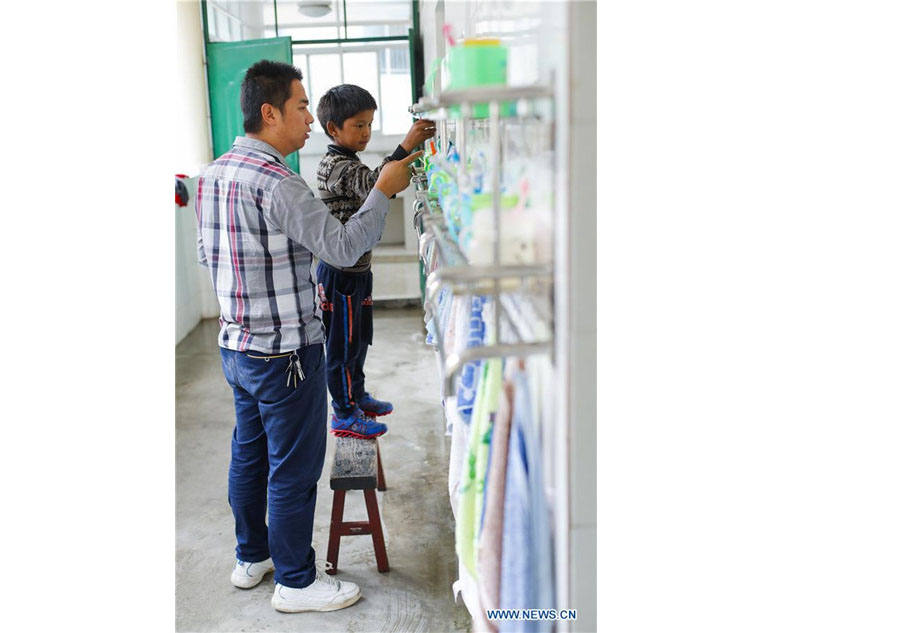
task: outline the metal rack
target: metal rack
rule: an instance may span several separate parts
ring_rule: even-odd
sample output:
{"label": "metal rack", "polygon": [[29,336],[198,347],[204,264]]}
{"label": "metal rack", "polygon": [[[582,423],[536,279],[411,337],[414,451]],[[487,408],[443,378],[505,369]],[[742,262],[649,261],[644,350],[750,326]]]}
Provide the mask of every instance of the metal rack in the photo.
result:
{"label": "metal rack", "polygon": [[[412,115],[437,121],[437,136],[442,148],[447,147],[449,122],[456,120],[454,141],[459,157],[457,176],[458,181],[465,179],[467,123],[474,119],[472,109],[475,104],[488,103],[489,160],[491,177],[493,240],[493,262],[487,266],[471,265],[449,230],[445,216],[438,202],[429,196],[425,174],[415,169],[412,181],[416,189],[414,222],[418,237],[427,234],[433,238],[441,265],[429,274],[426,283],[425,301],[435,316],[433,327],[443,373],[442,377],[444,393],[452,393],[454,379],[465,364],[476,360],[501,357],[520,357],[538,354],[554,354],[554,346],[551,310],[542,311],[535,305],[530,305],[530,317],[540,319],[549,335],[534,341],[533,330],[524,321],[521,307],[523,302],[532,303],[524,295],[515,300],[510,287],[514,284],[521,290],[540,280],[552,282],[554,270],[551,263],[522,265],[503,264],[501,258],[501,208],[500,177],[501,103],[518,102],[517,112],[530,112],[533,100],[553,98],[552,88],[543,86],[509,87],[499,86],[474,88],[461,91],[448,91],[431,98],[424,97],[408,109]],[[445,287],[455,294],[490,296],[493,300],[493,344],[469,348],[458,354],[447,351],[438,313],[438,296]],[[501,317],[508,324],[515,341],[501,342]],[[450,115],[450,106],[459,106],[459,116]]]}

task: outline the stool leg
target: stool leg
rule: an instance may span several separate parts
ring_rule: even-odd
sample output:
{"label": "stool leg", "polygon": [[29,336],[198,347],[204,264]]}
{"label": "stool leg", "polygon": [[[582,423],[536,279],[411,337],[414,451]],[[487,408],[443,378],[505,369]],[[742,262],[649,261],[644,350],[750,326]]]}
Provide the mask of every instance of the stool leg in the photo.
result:
{"label": "stool leg", "polygon": [[344,505],[346,490],[335,490],[334,493],[327,556],[326,560],[331,564],[331,569],[325,572],[331,575],[337,574],[337,566],[341,534],[340,535],[339,529],[343,522],[343,517]]}
{"label": "stool leg", "polygon": [[386,491],[386,486],[382,464],[379,445],[376,437],[375,443],[376,447],[377,475],[377,489],[380,491]]}
{"label": "stool leg", "polygon": [[378,571],[383,572],[389,571],[389,565],[385,547],[384,539],[375,490],[367,488],[364,492],[368,515],[369,522],[372,536]]}

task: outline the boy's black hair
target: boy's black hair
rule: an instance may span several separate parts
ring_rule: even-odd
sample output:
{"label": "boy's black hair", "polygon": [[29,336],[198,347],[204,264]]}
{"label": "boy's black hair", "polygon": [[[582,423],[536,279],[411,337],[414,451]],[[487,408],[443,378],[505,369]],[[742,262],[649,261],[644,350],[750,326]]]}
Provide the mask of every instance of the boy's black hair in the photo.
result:
{"label": "boy's black hair", "polygon": [[320,99],[317,107],[316,114],[319,121],[329,138],[333,138],[328,132],[327,126],[328,122],[334,123],[337,128],[341,129],[345,120],[365,110],[377,110],[376,101],[368,91],[358,86],[350,84],[342,84],[329,89]]}
{"label": "boy's black hair", "polygon": [[262,124],[261,105],[268,103],[277,108],[283,113],[285,102],[291,97],[291,85],[294,79],[302,81],[302,74],[300,70],[289,64],[266,60],[262,60],[250,67],[247,71],[241,85],[240,98],[244,130],[248,133],[255,133],[262,130]]}

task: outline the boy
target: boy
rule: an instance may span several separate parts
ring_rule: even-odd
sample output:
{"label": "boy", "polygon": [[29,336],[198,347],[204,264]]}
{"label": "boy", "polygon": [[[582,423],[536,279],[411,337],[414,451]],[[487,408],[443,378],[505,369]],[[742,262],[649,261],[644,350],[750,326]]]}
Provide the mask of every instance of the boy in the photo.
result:
{"label": "boy", "polygon": [[[375,421],[374,417],[390,414],[393,409],[392,403],[375,399],[365,390],[363,366],[373,333],[371,251],[366,251],[353,266],[342,267],[321,259],[317,269],[318,289],[326,332],[326,375],[334,412],[331,423],[332,433],[338,436],[376,437],[387,432],[387,425]],[[371,136],[371,128],[377,106],[371,94],[359,86],[344,84],[329,89],[321,98],[317,108],[317,116],[326,133],[334,142],[320,161],[317,172],[319,196],[334,217],[345,223],[358,211],[371,191],[384,165],[391,161],[406,158],[416,146],[434,135],[434,123],[422,119],[413,124],[403,141],[374,171],[361,162],[356,153],[364,151]]]}

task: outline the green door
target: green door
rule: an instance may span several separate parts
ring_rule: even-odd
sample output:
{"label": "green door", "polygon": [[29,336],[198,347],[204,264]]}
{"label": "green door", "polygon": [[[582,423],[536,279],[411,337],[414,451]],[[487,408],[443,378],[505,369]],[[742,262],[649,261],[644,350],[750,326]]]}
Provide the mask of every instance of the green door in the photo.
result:
{"label": "green door", "polygon": [[[251,40],[236,42],[211,42],[207,44],[208,77],[214,157],[217,158],[230,149],[236,136],[244,135],[243,120],[240,105],[240,87],[247,69],[256,62],[265,59],[292,64],[291,37],[279,37],[269,39]],[[299,165],[297,151],[284,158],[294,171],[299,172]]]}

